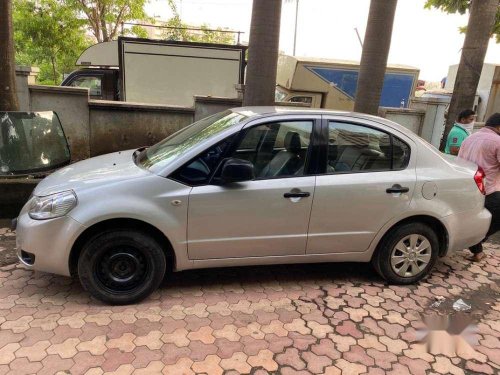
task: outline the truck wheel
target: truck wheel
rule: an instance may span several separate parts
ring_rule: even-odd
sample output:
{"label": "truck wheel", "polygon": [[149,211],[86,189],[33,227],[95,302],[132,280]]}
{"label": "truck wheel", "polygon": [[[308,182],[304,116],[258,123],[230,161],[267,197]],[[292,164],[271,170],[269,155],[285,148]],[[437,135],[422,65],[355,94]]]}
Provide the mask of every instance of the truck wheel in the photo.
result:
{"label": "truck wheel", "polygon": [[166,270],[166,257],[161,247],[151,236],[139,231],[115,229],[103,232],[93,237],[84,245],[78,261],[78,273],[81,284],[92,296],[108,304],[121,305],[130,304],[140,301],[148,296],[157,289],[164,277]]}
{"label": "truck wheel", "polygon": [[415,283],[429,274],[438,258],[439,241],[436,234],[431,228],[424,224],[420,223],[409,223],[395,228],[387,235],[381,241],[372,261],[375,269],[379,274],[391,284],[400,284],[405,285]]}

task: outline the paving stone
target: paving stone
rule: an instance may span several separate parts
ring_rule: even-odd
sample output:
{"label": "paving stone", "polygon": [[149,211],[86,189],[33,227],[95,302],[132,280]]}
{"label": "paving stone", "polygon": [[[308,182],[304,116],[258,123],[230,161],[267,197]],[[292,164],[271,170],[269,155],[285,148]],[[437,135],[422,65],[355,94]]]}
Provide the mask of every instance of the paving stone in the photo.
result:
{"label": "paving stone", "polygon": [[163,352],[163,356],[162,360],[167,366],[175,364],[179,359],[183,358],[190,357],[191,351],[188,347],[184,347],[180,348],[174,344],[169,344],[162,345],[161,351]]}
{"label": "paving stone", "polygon": [[476,373],[487,374],[493,374],[498,372],[498,370],[495,371],[490,365],[483,363],[476,363],[472,361],[467,361],[465,367],[466,369]]}
{"label": "paving stone", "polygon": [[463,375],[464,371],[458,367],[452,364],[449,358],[439,356],[437,357],[436,358],[436,362],[432,364],[432,368],[436,371],[443,374],[447,374],[449,373],[455,375]]}
{"label": "paving stone", "polygon": [[46,340],[44,341],[37,341],[34,345],[25,347],[21,347],[20,349],[16,351],[16,358],[26,357],[31,362],[38,362],[44,359],[48,354],[46,349],[52,344]]}
{"label": "paving stone", "polygon": [[193,375],[195,374],[193,370],[191,370],[191,366],[193,365],[193,361],[191,359],[187,358],[181,358],[175,363],[171,365],[165,365],[165,366],[162,371],[163,374],[168,375],[172,374],[173,375]]}
{"label": "paving stone", "polygon": [[302,370],[306,368],[306,364],[304,362],[300,357],[299,351],[294,348],[288,348],[283,353],[276,355],[276,362],[280,365],[284,366],[287,365],[292,367],[297,370]]}
{"label": "paving stone", "polygon": [[379,367],[387,370],[391,368],[392,367],[392,363],[397,361],[397,356],[394,354],[390,352],[381,351],[371,348],[367,349],[367,354],[375,360],[375,364]]}
{"label": "paving stone", "polygon": [[200,362],[196,362],[192,365],[192,369],[197,373],[203,373],[217,375],[223,375],[223,370],[220,365],[221,359],[215,355],[209,355],[204,360]]}
{"label": "paving stone", "polygon": [[106,336],[96,336],[95,338],[89,341],[87,341],[81,342],[77,344],[76,349],[79,351],[87,351],[96,356],[104,354],[107,350],[108,349],[105,344],[106,344]]}
{"label": "paving stone", "polygon": [[[125,365],[129,365],[135,360],[135,356],[131,353],[125,353],[116,348],[112,348],[105,352],[104,355],[105,360],[102,365],[102,369],[106,372],[115,371],[120,367]],[[125,369],[121,371],[126,371]]]}
{"label": "paving stone", "polygon": [[431,367],[429,363],[421,359],[413,359],[403,356],[398,358],[399,363],[400,363],[406,366],[410,371],[413,375],[425,375],[426,373]]}
{"label": "paving stone", "polygon": [[38,362],[31,362],[26,358],[18,358],[11,362],[9,366],[12,373],[18,375],[22,375],[26,374],[27,375],[36,373],[42,369],[42,363]]}
{"label": "paving stone", "polygon": [[342,355],[343,358],[349,362],[356,363],[358,363],[370,367],[368,366],[373,366],[375,363],[374,359],[369,356],[367,354],[365,349],[357,345],[353,345],[355,346],[351,346],[350,350]]}
{"label": "paving stone", "polygon": [[344,336],[350,336],[356,338],[361,338],[364,336],[363,335],[359,330],[354,322],[350,321],[341,322],[343,323],[335,328],[336,332]]}
{"label": "paving stone", "polygon": [[241,352],[235,352],[231,357],[220,360],[220,366],[224,370],[233,370],[240,374],[246,374],[250,373],[252,367],[247,363],[247,358],[248,358],[246,354]]}
{"label": "paving stone", "polygon": [[21,347],[18,343],[10,343],[3,346],[0,350],[0,365],[7,365],[11,362],[16,358],[14,353]]}
{"label": "paving stone", "polygon": [[305,352],[301,354],[301,358],[306,362],[307,368],[311,373],[316,374],[323,373],[324,368],[332,365],[332,359],[326,356],[319,356],[311,352]]}
{"label": "paving stone", "polygon": [[[68,278],[28,271],[18,265],[0,267],[0,375],[29,373],[46,374],[155,374],[188,375],[197,373],[234,375],[248,373],[262,375],[270,373],[289,374],[307,374],[420,375],[476,373],[495,374],[500,371],[500,302],[493,300],[486,311],[471,311],[472,315],[478,317],[479,345],[473,348],[461,338],[455,338],[456,347],[453,356],[427,354],[425,345],[417,342],[417,330],[424,327],[419,314],[433,302],[435,295],[443,295],[450,299],[491,291],[487,296],[494,296],[500,289],[495,281],[500,280],[500,257],[490,244],[485,244],[488,259],[480,265],[472,264],[465,260],[465,250],[443,259],[429,278],[415,286],[385,286],[378,277],[351,275],[332,279],[329,268],[321,265],[293,266],[279,267],[222,270],[215,275],[212,271],[190,271],[189,275],[175,274],[169,282],[143,303],[132,306],[107,306],[94,300],[75,282]],[[3,242],[0,230],[0,248]]]}
{"label": "paving stone", "polygon": [[366,366],[360,364],[356,364],[350,363],[347,361],[343,359],[337,359],[334,364],[337,367],[341,370],[342,375],[358,375],[363,373],[366,372]]}
{"label": "paving stone", "polygon": [[139,346],[134,349],[132,353],[134,354],[135,359],[132,363],[135,369],[142,368],[146,368],[149,364],[151,362],[157,361],[161,361],[163,357],[163,352],[160,350],[153,350],[145,346]]}
{"label": "paving stone", "polygon": [[92,355],[88,352],[78,352],[73,358],[74,364],[70,370],[71,374],[83,374],[93,368],[101,366],[105,359],[104,356],[96,356]]}
{"label": "paving stone", "polygon": [[243,352],[245,352],[248,356],[252,356],[257,354],[260,350],[263,350],[268,348],[269,344],[267,341],[263,340],[254,339],[253,337],[249,336],[243,336],[240,341],[244,346]]}
{"label": "paving stone", "polygon": [[60,371],[65,371],[69,372],[69,371],[75,364],[73,359],[64,359],[56,355],[49,355],[41,361],[42,369],[37,373],[43,375],[52,375]]}

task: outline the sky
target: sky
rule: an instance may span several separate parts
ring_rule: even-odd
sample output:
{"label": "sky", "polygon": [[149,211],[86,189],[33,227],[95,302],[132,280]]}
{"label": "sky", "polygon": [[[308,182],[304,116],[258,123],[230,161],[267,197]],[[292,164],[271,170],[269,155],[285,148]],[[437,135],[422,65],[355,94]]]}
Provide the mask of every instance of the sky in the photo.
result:
{"label": "sky", "polygon": [[[420,69],[420,78],[429,81],[439,81],[448,74],[449,65],[458,64],[465,36],[458,31],[459,27],[467,25],[468,15],[450,15],[435,9],[430,10],[424,9],[425,0],[399,0],[395,20],[391,48],[388,63],[410,65]],[[297,48],[296,54],[300,56],[328,58],[360,61],[362,49],[354,28],[357,28],[363,40],[366,27],[370,0],[299,0]],[[245,32],[242,41],[248,41],[251,18],[252,0],[176,0],[182,20],[191,25],[208,24],[213,27],[222,27]],[[295,19],[295,0],[285,0],[282,10],[280,50],[287,54],[292,54]],[[171,16],[166,0],[151,0],[146,8],[149,15],[165,20]],[[485,62],[500,64],[500,45],[491,38]]]}

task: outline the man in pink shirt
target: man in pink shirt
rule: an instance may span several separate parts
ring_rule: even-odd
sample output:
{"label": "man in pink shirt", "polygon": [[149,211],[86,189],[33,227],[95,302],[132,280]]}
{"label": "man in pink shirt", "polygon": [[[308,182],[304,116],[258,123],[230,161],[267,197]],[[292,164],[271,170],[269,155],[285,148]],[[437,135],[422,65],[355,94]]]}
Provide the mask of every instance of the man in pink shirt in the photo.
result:
{"label": "man in pink shirt", "polygon": [[[485,186],[486,192],[485,207],[492,213],[492,221],[488,232],[487,237],[497,232],[500,228],[500,113],[494,113],[487,121],[482,129],[465,139],[461,146],[458,157],[474,162],[484,170],[485,174]],[[474,254],[471,260],[478,261],[485,257],[482,246],[482,242],[470,248],[470,251]]]}

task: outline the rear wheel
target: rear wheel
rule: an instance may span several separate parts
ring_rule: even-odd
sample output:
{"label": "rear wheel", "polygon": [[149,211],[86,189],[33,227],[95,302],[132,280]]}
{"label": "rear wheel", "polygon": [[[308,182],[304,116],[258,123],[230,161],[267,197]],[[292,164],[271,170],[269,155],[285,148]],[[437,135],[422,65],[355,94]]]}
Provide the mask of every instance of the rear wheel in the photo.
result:
{"label": "rear wheel", "polygon": [[81,285],[96,298],[106,303],[123,305],[137,302],[145,298],[158,288],[164,277],[166,269],[166,260],[164,252],[155,240],[145,233],[137,231],[119,229],[106,231],[91,238],[84,246],[78,261],[78,273]]}
{"label": "rear wheel", "polygon": [[372,261],[374,267],[379,274],[390,283],[397,284],[411,284],[416,282],[428,275],[437,260],[438,256],[439,244],[437,235],[431,228],[424,224],[420,223],[409,223],[395,228],[382,240]]}

